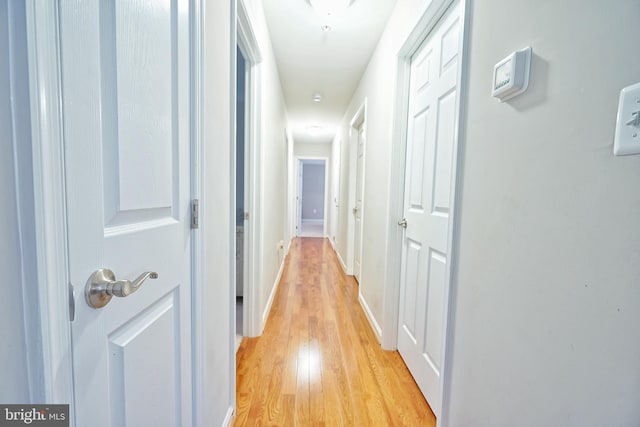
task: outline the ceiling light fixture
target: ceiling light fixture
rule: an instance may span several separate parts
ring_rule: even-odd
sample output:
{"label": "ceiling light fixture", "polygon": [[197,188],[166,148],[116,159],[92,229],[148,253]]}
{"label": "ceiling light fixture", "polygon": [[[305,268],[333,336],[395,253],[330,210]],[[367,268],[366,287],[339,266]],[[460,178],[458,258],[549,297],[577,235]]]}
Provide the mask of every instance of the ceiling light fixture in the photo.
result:
{"label": "ceiling light fixture", "polygon": [[322,99],[322,95],[319,93],[317,93],[312,96],[312,100],[315,102],[320,102]]}
{"label": "ceiling light fixture", "polygon": [[321,26],[321,30],[326,33],[327,32],[328,32],[333,28],[329,25],[326,24]]}
{"label": "ceiling light fixture", "polygon": [[334,15],[344,10],[350,6],[352,0],[309,0],[309,2],[314,9],[317,13],[324,16],[329,15]]}

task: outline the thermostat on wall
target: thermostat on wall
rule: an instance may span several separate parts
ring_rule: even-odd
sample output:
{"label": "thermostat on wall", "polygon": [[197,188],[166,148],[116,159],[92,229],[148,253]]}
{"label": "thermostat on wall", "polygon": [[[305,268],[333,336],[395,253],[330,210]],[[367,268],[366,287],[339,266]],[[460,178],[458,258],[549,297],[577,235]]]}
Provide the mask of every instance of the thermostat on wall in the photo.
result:
{"label": "thermostat on wall", "polygon": [[527,90],[529,78],[532,47],[530,47],[514,52],[499,62],[494,67],[492,89],[492,96],[497,98],[502,102],[522,93]]}

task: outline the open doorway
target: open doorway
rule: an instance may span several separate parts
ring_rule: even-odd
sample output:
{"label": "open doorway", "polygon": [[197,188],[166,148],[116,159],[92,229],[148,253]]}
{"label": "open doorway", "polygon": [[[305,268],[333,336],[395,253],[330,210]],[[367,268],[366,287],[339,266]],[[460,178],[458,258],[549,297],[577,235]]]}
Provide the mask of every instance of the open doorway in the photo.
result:
{"label": "open doorway", "polygon": [[245,272],[245,211],[245,169],[246,160],[245,156],[246,134],[245,112],[246,108],[246,59],[238,46],[237,50],[236,101],[236,178],[236,222],[236,304],[236,351],[239,346],[243,335],[244,319],[244,294]]}
{"label": "open doorway", "polygon": [[260,310],[260,291],[256,289],[259,279],[261,261],[259,252],[261,217],[259,198],[261,167],[261,122],[260,105],[262,56],[251,24],[246,6],[246,0],[238,0],[237,5],[237,49],[236,86],[236,106],[237,145],[236,184],[241,180],[242,190],[236,188],[235,193],[237,200],[243,200],[244,206],[236,206],[236,243],[237,275],[243,281],[230,284],[236,287],[236,294],[242,289],[241,302],[237,296],[234,308],[236,312],[234,316],[237,324],[236,331],[245,337],[259,336],[262,331],[262,314]]}
{"label": "open doorway", "polygon": [[298,203],[297,226],[297,235],[303,237],[324,237],[326,234],[326,203],[327,175],[326,171],[327,159],[299,159],[298,178],[298,188],[297,199]]}
{"label": "open doorway", "polygon": [[363,241],[364,195],[365,159],[366,153],[367,101],[366,97],[363,103],[358,110],[351,121],[349,133],[350,137],[349,160],[349,205],[351,208],[351,213],[348,218],[348,242],[347,265],[347,274],[354,276],[359,284],[361,281],[361,273]]}

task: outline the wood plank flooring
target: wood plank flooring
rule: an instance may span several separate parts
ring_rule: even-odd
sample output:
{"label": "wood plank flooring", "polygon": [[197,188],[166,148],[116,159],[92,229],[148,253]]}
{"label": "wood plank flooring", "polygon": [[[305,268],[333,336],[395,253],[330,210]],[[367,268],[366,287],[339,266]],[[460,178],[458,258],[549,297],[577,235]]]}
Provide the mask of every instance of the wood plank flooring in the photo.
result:
{"label": "wood plank flooring", "polygon": [[237,353],[237,408],[234,426],[436,426],[436,419],[397,352],[390,352],[382,350],[358,302],[358,285],[351,277],[345,276],[329,241],[319,238],[297,238],[293,242],[263,335],[257,338],[245,338]]}

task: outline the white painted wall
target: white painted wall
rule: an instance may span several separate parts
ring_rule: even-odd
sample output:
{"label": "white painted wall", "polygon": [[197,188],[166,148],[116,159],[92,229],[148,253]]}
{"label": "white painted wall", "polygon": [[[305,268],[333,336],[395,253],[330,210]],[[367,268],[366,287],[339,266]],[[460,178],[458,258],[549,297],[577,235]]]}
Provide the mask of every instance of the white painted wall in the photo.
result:
{"label": "white painted wall", "polygon": [[[640,156],[616,158],[611,154],[618,93],[622,87],[640,81],[640,59],[632,53],[640,34],[637,19],[640,9],[637,1],[602,2],[597,0],[554,2],[491,0],[471,3],[469,94],[463,101],[468,108],[462,145],[459,256],[454,276],[451,392],[446,410],[451,426],[535,426],[539,425],[584,426],[637,426],[640,414],[640,343],[636,336],[640,318],[640,192],[633,186],[640,181]],[[378,243],[387,226],[392,121],[398,49],[429,2],[425,0],[400,0],[344,117],[340,138],[348,142],[348,123],[366,96],[368,100],[363,267],[360,290],[375,319],[382,321],[385,246]],[[493,65],[512,51],[531,44],[534,51],[530,91],[504,105],[489,96]],[[342,146],[337,250],[345,257],[348,189],[348,143]]]}
{"label": "white painted wall", "polygon": [[[22,288],[23,280],[22,267],[23,263],[22,248],[19,232],[18,201],[16,190],[18,184],[15,165],[16,155],[14,148],[14,116],[16,109],[11,97],[10,93],[26,98],[28,93],[15,93],[16,86],[12,82],[12,78],[20,78],[12,75],[14,65],[10,60],[10,47],[16,49],[16,42],[10,39],[9,17],[10,13],[9,2],[1,2],[0,7],[0,95],[0,133],[0,195],[3,199],[0,214],[0,276],[2,279],[2,298],[0,298],[0,341],[4,347],[0,354],[0,402],[29,402],[29,384],[26,339],[22,298]],[[15,141],[16,144],[25,143],[29,141]],[[24,32],[24,20],[21,25]],[[20,25],[17,21],[12,26]],[[18,6],[12,2],[12,7]]]}
{"label": "white painted wall", "polygon": [[294,146],[294,152],[295,156],[300,157],[307,157],[311,158],[316,157],[331,157],[331,150],[332,144],[328,143],[304,143],[296,142]]}
{"label": "white painted wall", "polygon": [[326,165],[323,163],[319,164],[307,162],[302,162],[301,217],[302,220],[320,220],[324,221],[325,201],[325,175]]}
{"label": "white painted wall", "polygon": [[234,260],[231,237],[235,222],[233,211],[231,188],[233,157],[231,150],[232,138],[231,131],[232,105],[231,94],[234,89],[232,67],[236,52],[231,23],[235,16],[234,2],[206,2],[204,9],[205,44],[204,49],[204,143],[204,202],[202,208],[204,239],[205,276],[204,299],[204,329],[205,333],[203,375],[204,399],[201,403],[203,425],[221,426],[236,397],[232,395],[231,383],[235,375],[229,349],[235,334],[231,323],[232,277],[231,273]]}
{"label": "white painted wall", "polygon": [[[287,115],[278,72],[264,15],[262,0],[248,1],[248,10],[262,56],[262,60],[259,66],[262,89],[260,94],[261,104],[260,111],[261,119],[260,140],[261,147],[259,155],[261,166],[260,170],[259,209],[261,229],[259,255],[260,259],[259,272],[259,281],[260,297],[259,304],[261,316],[265,311],[275,285],[278,272],[286,254],[289,234],[283,219],[287,217],[287,142],[285,132],[287,124]],[[279,244],[282,240],[284,248],[280,249]]]}
{"label": "white painted wall", "polygon": [[[640,81],[640,57],[631,54],[640,36],[638,1],[603,2],[599,0],[550,2],[490,0],[472,6],[467,134],[464,140],[459,262],[456,268],[452,390],[449,411],[452,426],[639,426],[640,417],[640,347],[640,214],[640,156],[613,157],[612,146],[618,96],[621,87]],[[488,96],[493,64],[512,51],[531,44],[534,54],[529,92],[503,105]]]}

